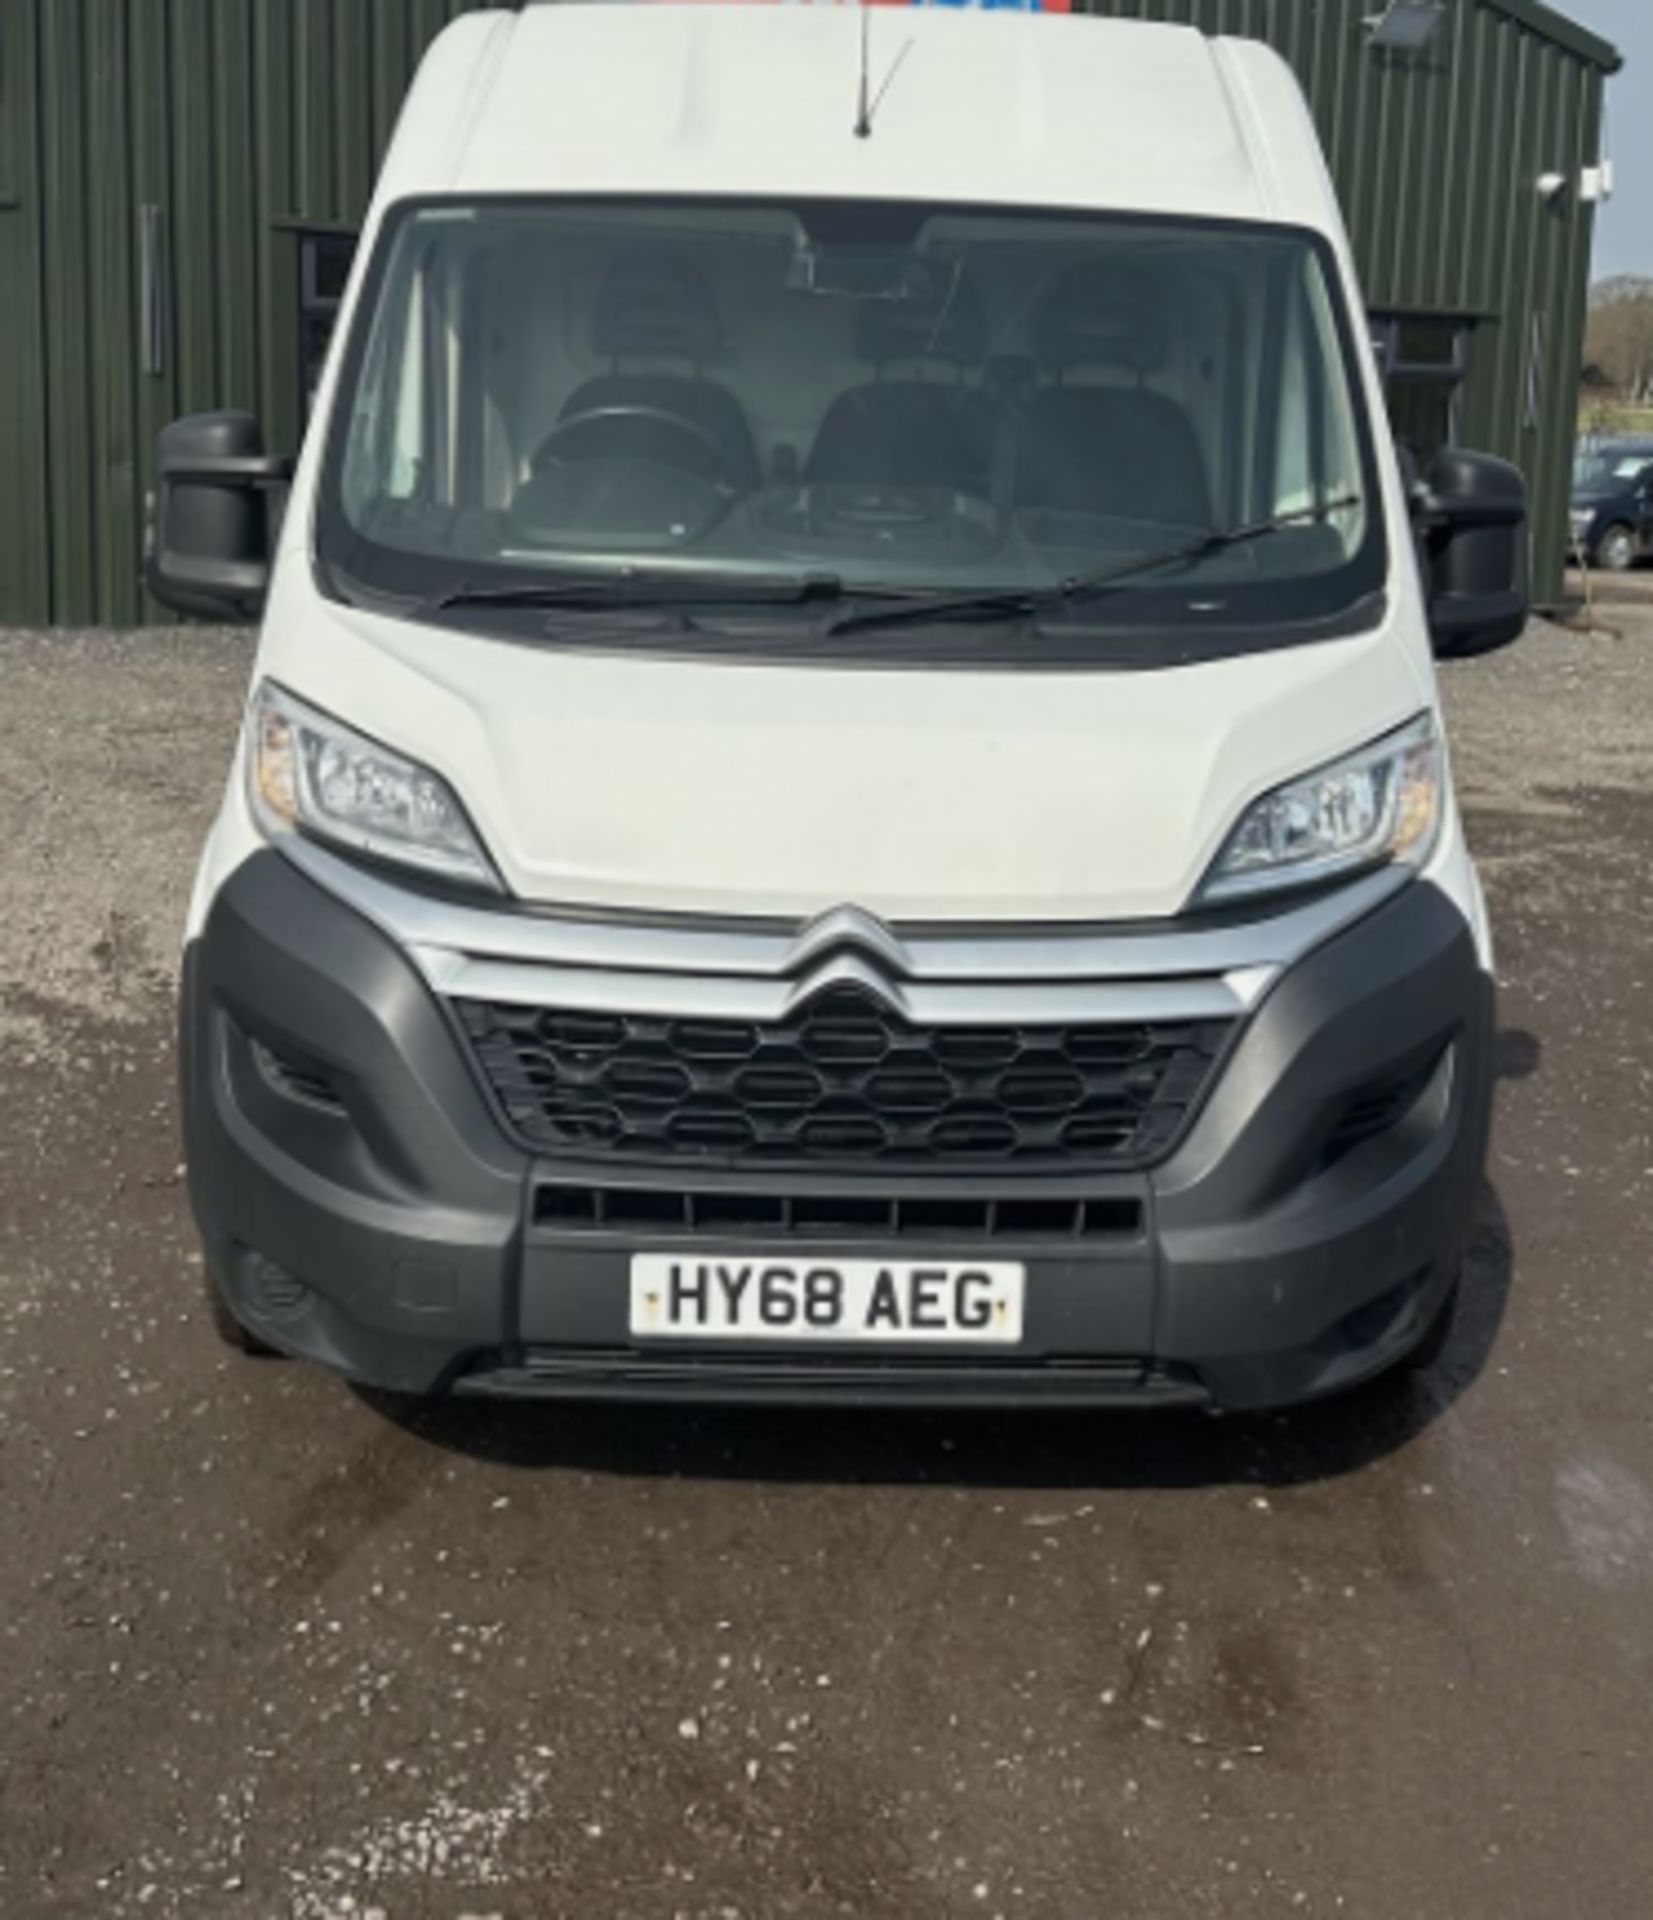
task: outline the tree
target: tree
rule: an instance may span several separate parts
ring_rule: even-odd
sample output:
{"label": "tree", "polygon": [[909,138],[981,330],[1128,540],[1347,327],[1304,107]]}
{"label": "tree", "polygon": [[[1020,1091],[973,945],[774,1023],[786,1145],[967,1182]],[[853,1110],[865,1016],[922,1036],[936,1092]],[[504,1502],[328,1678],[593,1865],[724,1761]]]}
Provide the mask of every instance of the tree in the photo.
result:
{"label": "tree", "polygon": [[1622,276],[1599,283],[1592,291],[1585,346],[1586,364],[1598,372],[1607,388],[1632,405],[1653,404],[1653,280],[1634,276]]}

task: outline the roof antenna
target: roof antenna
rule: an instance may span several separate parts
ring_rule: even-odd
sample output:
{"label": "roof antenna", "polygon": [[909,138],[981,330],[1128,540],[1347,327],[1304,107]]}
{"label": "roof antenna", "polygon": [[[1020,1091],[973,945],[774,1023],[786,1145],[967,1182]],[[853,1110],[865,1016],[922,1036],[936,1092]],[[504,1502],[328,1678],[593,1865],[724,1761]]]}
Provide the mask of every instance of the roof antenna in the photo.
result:
{"label": "roof antenna", "polygon": [[860,0],[860,67],[858,112],[854,131],[856,138],[869,139],[873,131],[873,104],[871,90],[870,10],[866,0]]}
{"label": "roof antenna", "polygon": [[911,38],[904,41],[882,82],[875,92],[873,88],[870,25],[872,6],[877,0],[860,0],[860,62],[859,105],[854,131],[857,138],[868,139],[873,135],[875,119],[884,100],[913,47]]}

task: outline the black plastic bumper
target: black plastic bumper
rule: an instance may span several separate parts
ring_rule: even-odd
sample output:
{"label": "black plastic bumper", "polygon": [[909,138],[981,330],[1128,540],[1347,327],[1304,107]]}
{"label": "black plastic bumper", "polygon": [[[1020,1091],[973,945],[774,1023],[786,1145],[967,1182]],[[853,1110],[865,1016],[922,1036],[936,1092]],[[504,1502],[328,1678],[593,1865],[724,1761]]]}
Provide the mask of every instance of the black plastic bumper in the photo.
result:
{"label": "black plastic bumper", "polygon": [[[592,1178],[589,1168],[543,1160],[513,1142],[493,1110],[445,1010],[391,941],[271,851],[254,857],[221,890],[202,936],[185,955],[180,1053],[191,1192],[212,1272],[236,1316],[268,1342],[385,1389],[593,1398],[695,1398],[876,1403],[1288,1405],[1336,1390],[1396,1362],[1425,1334],[1450,1288],[1483,1173],[1489,1105],[1493,997],[1462,916],[1437,890],[1417,882],[1289,971],[1254,1014],[1192,1130],[1170,1161],[1147,1173],[1038,1183],[1007,1173],[989,1184],[1022,1194],[1115,1201],[1119,1231],[1078,1237],[996,1235],[990,1257],[1027,1263],[1027,1337],[1013,1359],[911,1352],[688,1352],[634,1346],[627,1330],[627,1275],[632,1251],[714,1245],[679,1226],[648,1230],[570,1219],[541,1203],[547,1185]],[[789,1255],[898,1251],[814,1230],[786,1237]],[[921,1250],[941,1260],[985,1257],[982,1240],[937,1234]],[[800,1189],[888,1191],[864,1175],[792,1182]],[[934,1197],[979,1193],[988,1174],[925,1181]],[[772,1250],[774,1233],[749,1230],[748,1244]]]}

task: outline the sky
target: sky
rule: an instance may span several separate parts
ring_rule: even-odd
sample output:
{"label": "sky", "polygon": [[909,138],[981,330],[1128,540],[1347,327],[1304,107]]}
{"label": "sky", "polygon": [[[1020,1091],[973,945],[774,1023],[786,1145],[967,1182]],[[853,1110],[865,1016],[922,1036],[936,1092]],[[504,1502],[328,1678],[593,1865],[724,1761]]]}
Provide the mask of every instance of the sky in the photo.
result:
{"label": "sky", "polygon": [[1653,0],[1554,0],[1559,10],[1613,43],[1625,58],[1625,69],[1608,84],[1608,149],[1616,165],[1615,197],[1597,215],[1595,270],[1597,277],[1632,272],[1653,278]]}

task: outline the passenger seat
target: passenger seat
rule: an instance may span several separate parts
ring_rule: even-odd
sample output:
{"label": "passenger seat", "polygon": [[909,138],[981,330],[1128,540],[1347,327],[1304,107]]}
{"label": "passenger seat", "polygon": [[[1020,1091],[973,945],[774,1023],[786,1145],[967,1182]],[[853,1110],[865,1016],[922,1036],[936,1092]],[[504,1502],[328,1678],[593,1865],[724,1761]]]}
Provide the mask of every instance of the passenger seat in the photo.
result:
{"label": "passenger seat", "polygon": [[[1024,401],[1016,438],[1014,491],[1018,508],[1068,512],[1200,529],[1211,526],[1211,494],[1204,459],[1188,416],[1176,402],[1142,383],[1165,362],[1167,317],[1152,284],[1122,283],[1117,273],[1086,269],[1064,276],[1044,299],[1035,320],[1036,354],[1044,384]],[[1072,385],[1071,376],[1079,370],[1125,373],[1135,384]]]}

